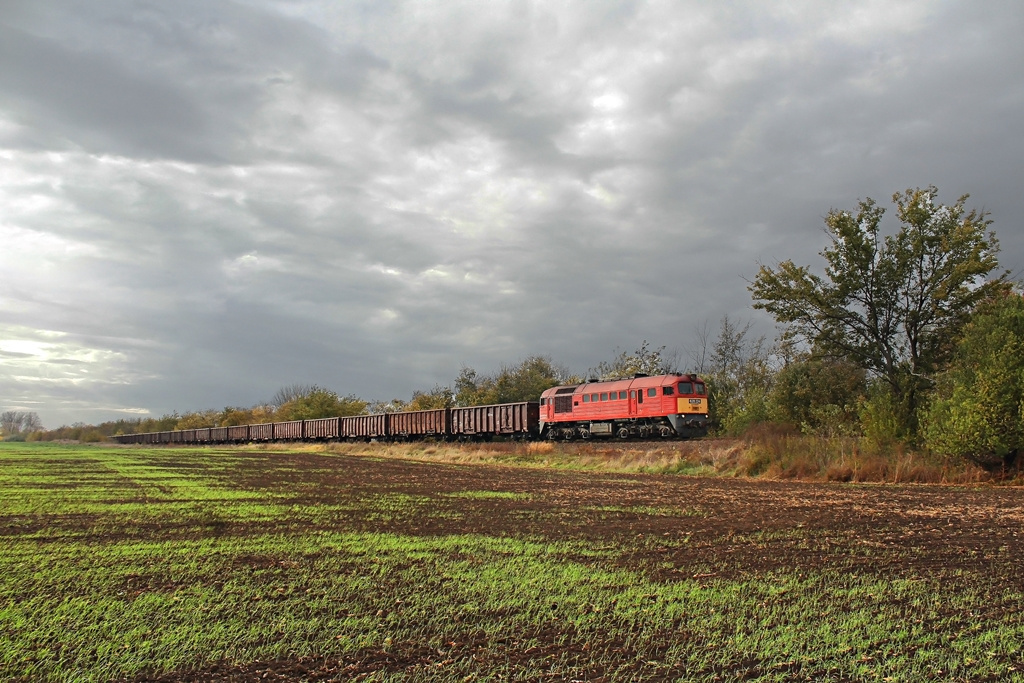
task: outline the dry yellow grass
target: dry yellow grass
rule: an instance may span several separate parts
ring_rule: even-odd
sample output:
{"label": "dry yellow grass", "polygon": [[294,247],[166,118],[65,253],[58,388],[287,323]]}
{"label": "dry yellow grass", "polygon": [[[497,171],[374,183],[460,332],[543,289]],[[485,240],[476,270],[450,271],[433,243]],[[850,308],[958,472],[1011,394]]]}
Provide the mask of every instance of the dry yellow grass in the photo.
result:
{"label": "dry yellow grass", "polygon": [[1014,474],[989,473],[969,463],[939,459],[925,454],[901,450],[883,454],[853,438],[831,439],[804,435],[760,432],[740,438],[708,438],[690,441],[605,442],[513,442],[447,443],[443,442],[294,444],[251,445],[244,448],[275,451],[296,450],[382,458],[394,458],[468,465],[478,464],[617,472],[669,473],[702,476],[732,476],[819,481],[962,484],[1011,479]]}

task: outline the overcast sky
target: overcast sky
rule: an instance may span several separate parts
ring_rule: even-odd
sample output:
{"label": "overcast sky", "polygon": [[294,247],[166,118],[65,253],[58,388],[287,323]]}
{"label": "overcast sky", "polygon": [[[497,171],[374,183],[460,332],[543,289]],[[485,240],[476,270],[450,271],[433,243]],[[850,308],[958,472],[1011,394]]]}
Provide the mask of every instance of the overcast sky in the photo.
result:
{"label": "overcast sky", "polygon": [[284,385],[313,383],[370,400],[400,397],[452,381],[464,365],[485,373],[538,353],[579,372],[643,342],[683,350],[705,322],[715,331],[724,314],[771,335],[772,322],[752,309],[747,284],[759,266],[789,259],[820,269],[824,214],[870,196],[890,207],[892,192],[935,184],[946,204],[969,192],[968,206],[989,210],[1002,246],[1001,263],[1019,279],[1024,273],[1024,7],[1020,2],[453,2],[68,1],[5,0],[0,6],[0,409],[35,410],[47,426],[264,402]]}

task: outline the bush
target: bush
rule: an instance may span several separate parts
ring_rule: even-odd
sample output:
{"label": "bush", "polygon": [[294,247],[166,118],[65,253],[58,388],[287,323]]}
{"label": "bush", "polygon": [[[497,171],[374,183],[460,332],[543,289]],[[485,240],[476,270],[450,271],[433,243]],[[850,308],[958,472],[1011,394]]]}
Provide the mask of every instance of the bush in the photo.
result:
{"label": "bush", "polygon": [[86,443],[98,443],[104,440],[103,434],[97,429],[92,429],[83,433],[80,440]]}
{"label": "bush", "polygon": [[952,456],[962,456],[989,468],[1014,464],[1018,453],[1024,448],[1024,299],[1014,293],[991,303],[973,319],[957,347],[956,360],[939,383],[936,396],[925,418],[924,430],[928,446],[936,452]]}
{"label": "bush", "polygon": [[879,452],[891,451],[897,444],[904,443],[910,436],[907,426],[901,418],[902,412],[898,400],[887,385],[877,384],[869,388],[869,395],[859,404],[859,414],[862,432],[867,441]]}

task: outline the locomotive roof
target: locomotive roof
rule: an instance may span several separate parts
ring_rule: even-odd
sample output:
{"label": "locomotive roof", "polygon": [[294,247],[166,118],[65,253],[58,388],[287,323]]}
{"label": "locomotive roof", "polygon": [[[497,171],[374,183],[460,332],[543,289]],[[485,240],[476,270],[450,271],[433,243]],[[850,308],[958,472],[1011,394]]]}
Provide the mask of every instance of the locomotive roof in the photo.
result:
{"label": "locomotive roof", "polygon": [[602,388],[609,389],[613,388],[624,389],[631,387],[644,387],[661,386],[681,381],[701,381],[697,375],[678,373],[667,374],[650,376],[639,374],[631,378],[625,378],[609,380],[602,380],[573,385],[563,385],[550,388],[542,393],[543,397],[568,394],[583,393]]}

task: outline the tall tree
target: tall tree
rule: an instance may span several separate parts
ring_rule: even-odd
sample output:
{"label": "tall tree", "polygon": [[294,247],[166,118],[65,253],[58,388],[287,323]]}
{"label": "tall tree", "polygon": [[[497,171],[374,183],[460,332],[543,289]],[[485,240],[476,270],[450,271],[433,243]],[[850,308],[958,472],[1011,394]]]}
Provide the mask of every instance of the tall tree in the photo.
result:
{"label": "tall tree", "polygon": [[0,416],[0,436],[12,436],[24,433],[39,431],[43,429],[40,418],[37,413],[33,412],[13,411],[4,411]]}
{"label": "tall tree", "polygon": [[298,384],[294,384],[282,387],[276,392],[271,400],[271,405],[278,408],[291,401],[306,396],[318,388],[314,385]]}
{"label": "tall tree", "polygon": [[883,236],[880,223],[885,210],[869,198],[860,203],[858,212],[831,209],[824,222],[832,245],[821,252],[826,262],[824,277],[812,273],[809,268],[785,260],[775,269],[762,265],[750,288],[756,307],[768,311],[814,347],[831,356],[847,358],[886,382],[910,434],[916,433],[916,418],[922,392],[932,374],[941,369],[953,350],[952,343],[975,304],[1003,285],[1004,274],[989,282],[984,281],[997,267],[998,244],[986,212],[965,209],[966,194],[949,206],[935,202],[939,190],[933,186],[893,194],[901,227],[896,234]]}
{"label": "tall tree", "polygon": [[453,407],[455,403],[454,394],[448,386],[435,385],[433,389],[428,392],[418,391],[414,392],[411,400],[403,405],[402,411],[433,410]]}
{"label": "tall tree", "polygon": [[543,356],[530,356],[516,365],[503,365],[496,375],[480,375],[472,368],[464,367],[454,382],[454,401],[457,406],[466,406],[538,400],[542,392],[550,387],[576,380],[566,369],[554,363],[550,358]]}
{"label": "tall tree", "polygon": [[330,417],[341,417],[363,414],[368,404],[354,395],[340,396],[335,392],[314,385],[307,393],[292,399],[280,406],[276,413],[276,419],[286,420],[312,419]]}
{"label": "tall tree", "polygon": [[639,348],[632,352],[620,351],[611,362],[605,361],[600,362],[597,367],[588,370],[588,377],[594,377],[604,380],[629,377],[639,373],[649,375],[656,375],[670,372],[675,359],[666,357],[664,345],[654,349],[650,348],[648,341],[644,340]]}
{"label": "tall tree", "polygon": [[748,338],[751,326],[749,322],[740,327],[726,316],[721,319],[719,334],[711,349],[707,379],[709,390],[709,410],[712,422],[724,433],[740,433],[753,424],[765,421],[769,418],[767,399],[774,377],[774,372],[770,364],[770,351],[765,337]]}

